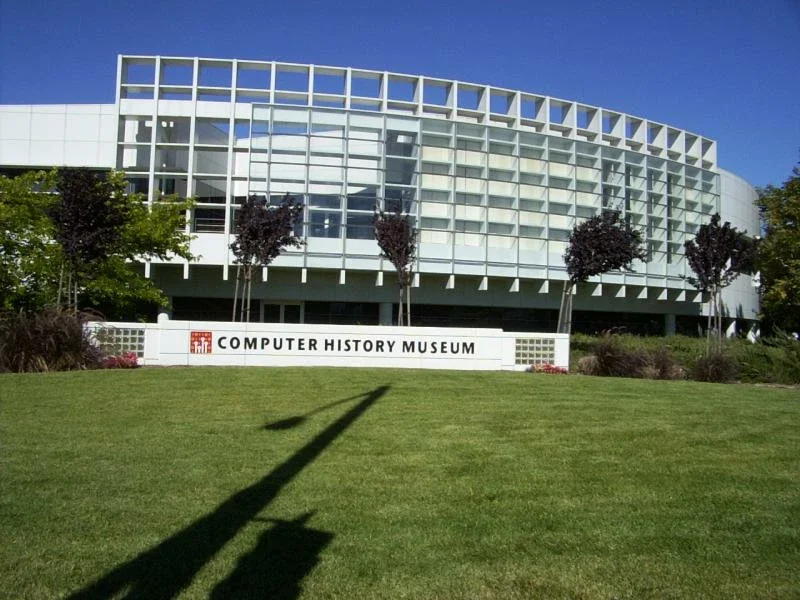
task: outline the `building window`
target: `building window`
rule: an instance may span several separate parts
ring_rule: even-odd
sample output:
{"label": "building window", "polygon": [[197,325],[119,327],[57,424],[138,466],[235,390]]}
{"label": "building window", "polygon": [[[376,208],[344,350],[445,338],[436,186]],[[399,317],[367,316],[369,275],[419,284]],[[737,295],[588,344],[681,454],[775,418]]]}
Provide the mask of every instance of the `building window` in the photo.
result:
{"label": "building window", "polygon": [[373,214],[353,213],[347,212],[347,239],[357,239],[370,240],[374,239]]}
{"label": "building window", "polygon": [[311,210],[310,215],[309,236],[319,238],[340,238],[341,232],[341,212]]}

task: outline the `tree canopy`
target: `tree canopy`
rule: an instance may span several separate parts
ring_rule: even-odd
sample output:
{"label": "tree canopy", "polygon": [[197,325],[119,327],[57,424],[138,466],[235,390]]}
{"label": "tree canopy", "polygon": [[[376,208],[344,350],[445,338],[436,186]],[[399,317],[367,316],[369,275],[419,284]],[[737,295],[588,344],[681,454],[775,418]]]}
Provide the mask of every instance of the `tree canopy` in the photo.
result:
{"label": "tree canopy", "polygon": [[0,308],[21,309],[35,309],[53,301],[52,292],[58,284],[58,267],[61,257],[58,245],[53,243],[53,226],[48,216],[48,212],[55,202],[55,196],[40,191],[54,189],[56,176],[55,171],[32,171],[12,178],[0,176]]}
{"label": "tree canopy", "polygon": [[287,193],[278,204],[268,206],[264,197],[249,196],[238,210],[234,228],[236,240],[230,245],[238,264],[249,265],[267,266],[287,247],[302,247],[302,238],[295,234],[294,228],[302,217],[303,204]]}
{"label": "tree canopy", "polygon": [[26,173],[14,178],[0,176],[0,222],[3,230],[0,234],[0,297],[4,309],[36,309],[59,302],[59,289],[63,290],[61,301],[74,307],[99,309],[107,318],[132,319],[143,317],[139,309],[146,303],[162,304],[167,300],[152,281],[144,277],[139,262],[149,259],[176,256],[191,259],[189,244],[191,236],[185,232],[185,215],[192,202],[172,197],[162,197],[148,206],[143,195],[126,193],[127,183],[120,172],[94,172],[84,169],[65,169],[61,171]]}
{"label": "tree canopy", "polygon": [[763,322],[768,327],[776,327],[789,331],[800,331],[800,167],[795,167],[792,175],[781,187],[770,186],[760,191],[758,203],[765,232],[764,239],[759,245],[758,267],[760,271],[762,292],[761,303]]}
{"label": "tree canopy", "polygon": [[645,260],[645,253],[643,249],[641,232],[627,227],[620,220],[619,213],[615,211],[605,211],[575,226],[571,234],[564,258],[570,281],[574,284],[585,282],[591,277],[614,270],[629,269],[634,259]]}
{"label": "tree canopy", "polygon": [[128,219],[127,211],[129,204],[123,201],[124,190],[117,186],[114,178],[100,178],[88,169],[61,169],[58,174],[56,185],[57,200],[50,210],[50,217],[54,226],[54,238],[61,246],[65,261],[76,269],[102,260],[113,252],[121,237],[122,230]]}
{"label": "tree canopy", "polygon": [[619,212],[606,210],[599,214],[576,225],[570,235],[568,244],[564,257],[568,278],[564,283],[557,330],[560,333],[571,333],[572,300],[573,290],[578,283],[586,282],[590,277],[614,270],[629,268],[634,259],[644,260],[645,254],[643,249],[641,232],[629,228],[626,224],[621,222]]}
{"label": "tree canopy", "polygon": [[755,266],[755,241],[744,232],[740,232],[728,222],[720,225],[721,218],[718,213],[713,215],[709,223],[701,225],[695,238],[685,242],[685,252],[688,263],[695,275],[687,277],[688,281],[700,291],[707,292],[726,287],[742,273],[752,273]]}
{"label": "tree canopy", "polygon": [[708,336],[712,335],[711,319],[714,319],[715,325],[713,329],[718,339],[721,338],[722,320],[722,305],[721,294],[723,289],[729,285],[742,273],[753,273],[755,267],[756,247],[755,240],[743,232],[739,231],[728,222],[720,224],[721,218],[719,214],[714,214],[708,224],[701,225],[694,239],[686,241],[684,245],[687,262],[695,275],[685,278],[700,291],[710,295],[710,302]]}
{"label": "tree canopy", "polygon": [[644,260],[646,256],[642,244],[642,236],[640,231],[631,229],[620,220],[619,212],[607,210],[575,226],[570,234],[569,241],[564,257],[568,278],[564,285],[557,329],[558,333],[571,333],[572,298],[573,288],[579,283],[585,282],[591,277],[615,270],[629,269],[634,259]]}
{"label": "tree canopy", "polygon": [[[238,266],[233,312],[233,317],[235,321],[240,282],[242,286],[240,320],[249,319],[251,288],[252,290],[252,269],[257,266],[268,266],[287,247],[300,247],[303,243],[302,238],[295,233],[295,228],[302,218],[303,205],[292,196],[287,194],[276,205],[268,205],[265,198],[253,195],[247,198],[238,210],[234,227],[235,239],[230,246]],[[240,272],[243,268],[244,277],[240,279]]]}
{"label": "tree canopy", "polygon": [[121,237],[123,228],[128,219],[126,212],[128,205],[121,197],[117,197],[117,192],[124,192],[124,188],[118,190],[111,179],[99,177],[87,169],[61,169],[58,174],[56,182],[57,199],[49,211],[53,226],[53,236],[62,249],[62,270],[59,288],[59,304],[64,297],[66,305],[77,308],[79,292],[101,267],[103,262],[112,254]]}

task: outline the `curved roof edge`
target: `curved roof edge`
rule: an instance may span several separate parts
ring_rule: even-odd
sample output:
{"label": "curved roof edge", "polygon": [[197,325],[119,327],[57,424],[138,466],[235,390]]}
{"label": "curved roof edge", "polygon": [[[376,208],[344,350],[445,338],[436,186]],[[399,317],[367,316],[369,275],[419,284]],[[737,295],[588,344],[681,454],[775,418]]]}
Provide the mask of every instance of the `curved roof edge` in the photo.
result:
{"label": "curved roof edge", "polygon": [[[267,103],[330,107],[335,104],[344,109],[367,107],[372,110],[421,117],[427,116],[501,127],[519,128],[641,152],[647,155],[676,161],[706,169],[717,169],[716,141],[686,130],[642,117],[581,102],[495,86],[434,77],[355,68],[284,62],[214,58],[118,55],[118,90],[122,99],[128,91],[139,96],[158,87],[168,92],[198,89],[202,93],[221,95],[234,88],[231,99],[261,94]],[[166,68],[185,71],[183,78],[162,77]],[[218,72],[214,79],[202,77],[205,69]],[[128,79],[130,66],[136,70],[136,77]],[[231,74],[218,75],[229,69]]]}

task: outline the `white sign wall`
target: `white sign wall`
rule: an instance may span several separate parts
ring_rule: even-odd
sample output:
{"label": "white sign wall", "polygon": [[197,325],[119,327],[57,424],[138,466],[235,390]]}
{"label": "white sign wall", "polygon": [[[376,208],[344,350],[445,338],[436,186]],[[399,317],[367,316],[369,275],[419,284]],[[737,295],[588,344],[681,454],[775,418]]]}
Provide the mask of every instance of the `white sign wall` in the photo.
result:
{"label": "white sign wall", "polygon": [[498,329],[472,329],[377,326],[349,326],[259,323],[239,323],[164,320],[154,324],[97,323],[96,327],[107,329],[118,327],[144,329],[144,351],[139,363],[147,365],[290,366],[348,366],[473,370],[524,369],[528,364],[516,364],[518,339],[525,340],[524,347],[529,348],[532,340],[546,342],[541,345],[550,350],[544,361],[560,367],[568,367],[569,341],[568,335],[505,332]]}

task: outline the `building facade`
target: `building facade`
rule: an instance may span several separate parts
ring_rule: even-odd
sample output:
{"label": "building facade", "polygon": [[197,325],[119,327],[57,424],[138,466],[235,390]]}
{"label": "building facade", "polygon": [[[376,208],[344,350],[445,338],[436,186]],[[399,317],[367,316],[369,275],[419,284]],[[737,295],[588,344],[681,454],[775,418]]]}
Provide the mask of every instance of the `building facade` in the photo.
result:
{"label": "building facade", "polygon": [[[627,223],[643,232],[649,260],[635,264],[632,272],[603,274],[576,290],[574,328],[593,332],[617,326],[654,333],[691,329],[707,309],[699,293],[684,279],[690,273],[682,247],[716,211],[740,229],[755,233],[759,228],[754,189],[742,179],[717,167],[717,142],[673,126],[616,111],[541,95],[457,81],[359,69],[244,60],[119,56],[116,101],[113,105],[0,106],[0,165],[4,170],[66,165],[124,170],[134,191],[146,193],[149,203],[174,192],[197,200],[189,220],[197,261],[150,262],[142,267],[170,297],[172,318],[230,319],[236,267],[229,249],[237,205],[250,194],[275,199],[288,193],[303,199],[305,247],[284,252],[253,286],[254,319],[285,322],[390,324],[397,296],[392,266],[380,257],[371,226],[375,208],[412,214],[420,236],[414,271],[412,322],[419,325],[498,326],[510,330],[553,330],[566,273],[562,256],[574,225],[604,209],[618,210]],[[729,317],[754,321],[758,310],[757,289],[743,276],[724,295]]]}

